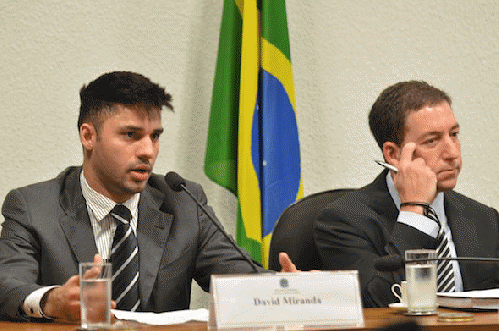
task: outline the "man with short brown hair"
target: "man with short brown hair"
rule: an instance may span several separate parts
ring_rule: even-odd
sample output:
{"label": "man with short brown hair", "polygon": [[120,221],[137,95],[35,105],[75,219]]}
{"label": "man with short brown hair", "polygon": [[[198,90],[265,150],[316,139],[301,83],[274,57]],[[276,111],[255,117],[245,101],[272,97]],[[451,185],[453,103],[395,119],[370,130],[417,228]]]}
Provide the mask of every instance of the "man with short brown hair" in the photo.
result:
{"label": "man with short brown hair", "polygon": [[[499,216],[497,211],[453,191],[462,166],[459,125],[451,108],[451,101],[446,93],[424,82],[410,81],[395,84],[384,90],[373,105],[369,117],[370,127],[386,162],[398,168],[397,172],[385,170],[370,184],[337,200],[331,208],[323,212],[318,218],[315,229],[315,240],[326,269],[355,269],[359,271],[364,307],[384,307],[396,300],[389,288],[404,279],[404,272],[388,273],[380,272],[375,269],[375,261],[383,256],[395,254],[404,256],[404,250],[421,248],[436,249],[449,257],[499,257]],[[499,275],[497,266],[472,263],[461,264],[454,262],[439,265],[439,290],[444,291],[459,291],[497,287]]]}

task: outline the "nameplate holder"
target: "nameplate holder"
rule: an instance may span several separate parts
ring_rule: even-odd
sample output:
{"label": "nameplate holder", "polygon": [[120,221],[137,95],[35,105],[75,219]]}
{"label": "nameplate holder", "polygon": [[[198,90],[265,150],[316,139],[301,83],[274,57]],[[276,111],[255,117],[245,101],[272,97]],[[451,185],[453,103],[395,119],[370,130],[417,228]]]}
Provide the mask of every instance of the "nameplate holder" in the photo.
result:
{"label": "nameplate holder", "polygon": [[321,271],[316,272],[260,274],[250,275],[215,275],[211,277],[209,318],[208,329],[257,329],[309,330],[351,326],[363,326],[364,322],[359,281],[358,271]]}

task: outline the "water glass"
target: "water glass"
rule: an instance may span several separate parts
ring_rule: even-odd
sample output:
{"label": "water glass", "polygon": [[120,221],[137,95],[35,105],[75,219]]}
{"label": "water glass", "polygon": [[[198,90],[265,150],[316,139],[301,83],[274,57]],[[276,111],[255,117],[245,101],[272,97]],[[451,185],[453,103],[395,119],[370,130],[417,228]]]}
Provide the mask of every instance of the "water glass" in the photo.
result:
{"label": "water glass", "polygon": [[[437,259],[437,254],[435,250],[421,249],[409,250],[405,251],[405,257],[406,263],[405,267],[407,286],[407,310],[408,314],[421,315],[432,314],[436,312],[437,306],[437,261],[428,261],[424,259]],[[411,262],[411,260],[421,260],[419,261]]]}
{"label": "water glass", "polygon": [[81,328],[88,330],[104,329],[110,327],[111,323],[111,285],[112,265],[109,263],[94,264],[92,261],[88,263],[81,263],[79,266],[81,307]]}

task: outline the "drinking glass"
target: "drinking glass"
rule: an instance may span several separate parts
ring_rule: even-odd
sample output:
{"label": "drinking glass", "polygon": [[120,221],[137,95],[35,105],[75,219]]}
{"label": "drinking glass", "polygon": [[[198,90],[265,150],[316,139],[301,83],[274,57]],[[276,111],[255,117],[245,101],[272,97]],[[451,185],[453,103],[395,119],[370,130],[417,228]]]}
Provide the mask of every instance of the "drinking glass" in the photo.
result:
{"label": "drinking glass", "polygon": [[418,249],[414,250],[409,250],[405,251],[405,257],[406,263],[405,267],[407,286],[407,314],[422,315],[432,314],[436,312],[437,306],[437,260],[429,261],[426,259],[437,259],[437,254],[435,250],[423,249]]}
{"label": "drinking glass", "polygon": [[81,328],[89,330],[104,329],[110,327],[111,323],[111,283],[112,267],[110,263],[95,264],[92,262],[87,263],[81,263],[79,266],[81,307]]}

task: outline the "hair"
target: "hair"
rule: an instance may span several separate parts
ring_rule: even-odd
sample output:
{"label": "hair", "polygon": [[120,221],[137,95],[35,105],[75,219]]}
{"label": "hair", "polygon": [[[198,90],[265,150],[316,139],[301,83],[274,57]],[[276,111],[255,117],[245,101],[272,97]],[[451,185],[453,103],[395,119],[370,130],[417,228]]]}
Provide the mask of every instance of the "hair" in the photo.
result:
{"label": "hair", "polygon": [[393,142],[400,146],[404,139],[405,133],[405,124],[407,117],[410,113],[421,109],[426,106],[434,106],[446,101],[451,106],[451,99],[446,93],[422,81],[410,81],[406,82],[399,82],[385,89],[379,96],[373,105],[369,114],[369,125],[372,133],[379,147],[382,149],[385,142]]}
{"label": "hair", "polygon": [[152,82],[146,77],[137,73],[125,71],[117,71],[104,74],[99,77],[87,85],[83,85],[80,91],[81,106],[77,126],[78,124],[78,131],[83,123],[92,123],[97,131],[103,119],[103,116],[112,113],[115,105],[119,104],[135,109],[142,109],[149,113],[160,110],[165,106],[172,110],[171,99],[171,95],[165,92],[165,89]]}

